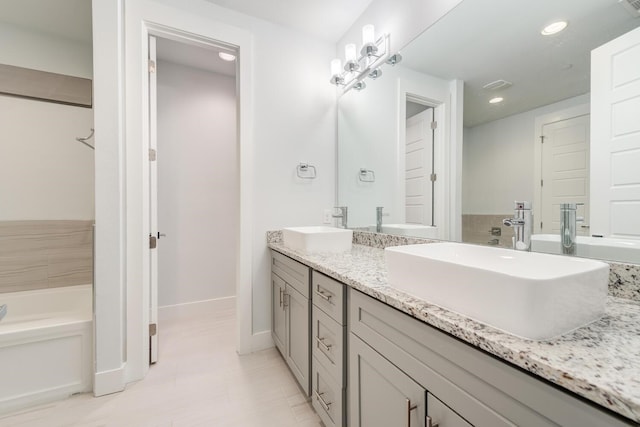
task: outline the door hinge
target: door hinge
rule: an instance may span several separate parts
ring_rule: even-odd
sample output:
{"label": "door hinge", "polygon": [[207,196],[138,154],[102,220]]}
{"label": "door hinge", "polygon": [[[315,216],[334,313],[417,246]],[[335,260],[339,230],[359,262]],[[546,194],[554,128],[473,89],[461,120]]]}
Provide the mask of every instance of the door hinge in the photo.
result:
{"label": "door hinge", "polygon": [[540,225],[540,229],[544,228],[543,227],[543,223],[541,220]]}
{"label": "door hinge", "polygon": [[154,61],[150,59],[148,65],[148,69],[149,73],[155,73],[156,71],[156,65],[155,61]]}
{"label": "door hinge", "polygon": [[433,130],[437,129],[437,121],[432,121],[431,124],[431,129]]}
{"label": "door hinge", "polygon": [[155,149],[149,149],[149,161],[156,161],[157,157],[157,153]]}
{"label": "door hinge", "polygon": [[431,182],[435,182],[437,179],[437,174],[433,173],[430,176],[430,180]]}
{"label": "door hinge", "polygon": [[151,249],[155,249],[157,246],[157,238],[154,236],[150,234],[149,237],[149,248]]}
{"label": "door hinge", "polygon": [[545,136],[540,136],[541,143],[544,144]]}
{"label": "door hinge", "polygon": [[541,178],[541,187],[543,187],[543,181]]}
{"label": "door hinge", "polygon": [[156,323],[153,323],[149,324],[149,336],[152,337],[156,335],[157,333],[157,325]]}

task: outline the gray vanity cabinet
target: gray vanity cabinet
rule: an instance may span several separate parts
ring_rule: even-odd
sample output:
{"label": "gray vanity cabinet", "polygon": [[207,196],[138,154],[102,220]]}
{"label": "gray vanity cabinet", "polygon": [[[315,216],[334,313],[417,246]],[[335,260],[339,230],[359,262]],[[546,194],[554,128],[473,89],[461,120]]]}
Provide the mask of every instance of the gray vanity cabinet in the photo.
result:
{"label": "gray vanity cabinet", "polygon": [[[349,399],[350,427],[403,426],[409,425],[426,426],[428,417],[441,427],[478,426],[498,427],[503,426],[576,426],[607,427],[633,425],[603,410],[596,405],[585,402],[518,369],[374,299],[350,288],[348,294],[349,320]],[[369,419],[367,411],[376,411],[376,417],[394,416],[393,420],[379,423],[377,418]],[[415,405],[420,418],[408,418],[408,410]],[[420,402],[419,397],[420,390],[426,390],[426,395]],[[404,411],[400,410],[404,399]]]}
{"label": "gray vanity cabinet", "polygon": [[285,359],[291,371],[306,394],[310,395],[311,368],[310,359],[310,268],[279,253],[272,252],[272,337],[277,347]]}
{"label": "gray vanity cabinet", "polygon": [[316,271],[312,271],[312,299],[313,303],[312,320],[312,404],[326,427],[341,427],[345,425],[346,368],[346,328],[345,324],[346,316],[346,289],[344,285]]}

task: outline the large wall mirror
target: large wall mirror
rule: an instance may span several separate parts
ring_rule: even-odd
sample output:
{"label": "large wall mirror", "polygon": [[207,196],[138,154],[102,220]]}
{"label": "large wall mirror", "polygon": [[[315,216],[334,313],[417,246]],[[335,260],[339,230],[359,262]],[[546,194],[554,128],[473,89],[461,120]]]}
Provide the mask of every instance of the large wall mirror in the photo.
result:
{"label": "large wall mirror", "polygon": [[[513,232],[501,222],[513,214],[515,200],[529,201],[533,204],[534,234],[559,234],[560,203],[578,203],[578,234],[589,236],[590,211],[599,200],[589,200],[589,188],[599,177],[589,171],[590,128],[591,50],[640,26],[640,13],[619,0],[544,0],[526,4],[507,0],[466,0],[401,50],[403,63],[386,68],[382,77],[368,82],[364,90],[346,92],[340,96],[338,112],[338,203],[349,208],[349,228],[507,247],[511,247]],[[558,33],[543,36],[542,31],[547,25],[562,20],[569,24]]]}

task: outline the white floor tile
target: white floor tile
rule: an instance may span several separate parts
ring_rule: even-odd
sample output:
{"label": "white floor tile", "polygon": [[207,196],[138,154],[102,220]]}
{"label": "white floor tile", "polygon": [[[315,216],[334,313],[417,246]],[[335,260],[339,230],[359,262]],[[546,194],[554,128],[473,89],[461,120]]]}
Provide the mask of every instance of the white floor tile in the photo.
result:
{"label": "white floor tile", "polygon": [[226,310],[221,313],[212,313],[209,317],[185,318],[171,322],[160,330],[159,362],[151,367],[145,379],[128,385],[124,392],[98,398],[88,394],[77,395],[63,401],[34,408],[0,418],[0,427],[246,427],[260,426],[269,427],[320,427],[321,423],[276,349],[270,349],[244,356],[238,356],[235,349],[235,312]]}

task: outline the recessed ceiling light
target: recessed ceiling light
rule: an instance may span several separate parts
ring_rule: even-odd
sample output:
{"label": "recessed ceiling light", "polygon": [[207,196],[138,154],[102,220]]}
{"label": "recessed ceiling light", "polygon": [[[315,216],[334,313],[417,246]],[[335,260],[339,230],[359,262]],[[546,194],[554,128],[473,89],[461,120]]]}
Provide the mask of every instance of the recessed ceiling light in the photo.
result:
{"label": "recessed ceiling light", "polygon": [[541,34],[546,36],[555,34],[563,30],[568,26],[568,22],[566,21],[558,21],[553,23],[552,23],[545,27],[541,32]]}
{"label": "recessed ceiling light", "polygon": [[502,102],[504,99],[501,97],[495,97],[491,99],[490,98],[489,103],[493,104],[496,104]]}
{"label": "recessed ceiling light", "polygon": [[236,56],[232,54],[224,52],[219,52],[219,56],[222,60],[230,62],[235,60],[236,58]]}

